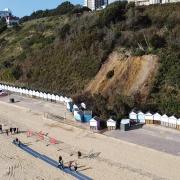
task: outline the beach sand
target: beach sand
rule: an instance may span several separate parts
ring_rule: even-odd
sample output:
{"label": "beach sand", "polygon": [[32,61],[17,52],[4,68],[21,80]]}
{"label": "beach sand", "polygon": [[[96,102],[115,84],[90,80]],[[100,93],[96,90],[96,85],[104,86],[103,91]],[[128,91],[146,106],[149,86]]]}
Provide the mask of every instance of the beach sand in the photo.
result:
{"label": "beach sand", "polygon": [[[98,180],[117,180],[121,179],[126,180],[166,179],[179,180],[180,178],[179,170],[180,164],[180,160],[179,156],[175,156],[137,145],[103,135],[91,132],[87,130],[74,127],[47,119],[41,114],[35,113],[24,108],[19,108],[8,103],[0,102],[0,124],[5,124],[8,126],[16,126],[22,131],[32,130],[35,132],[41,132],[48,133],[48,136],[55,138],[61,142],[55,145],[51,145],[47,140],[39,141],[36,136],[27,137],[26,133],[22,133],[15,135],[6,136],[5,134],[0,134],[0,157],[1,161],[0,166],[0,179],[15,179],[19,180],[30,179],[75,179],[72,177],[38,159],[35,158],[12,144],[12,140],[17,137],[24,143],[28,144],[29,147],[54,159],[57,160],[60,154],[67,166],[69,160],[73,160],[77,161],[79,167],[78,169],[81,173]],[[77,157],[77,151],[81,151],[83,155],[79,160]]]}

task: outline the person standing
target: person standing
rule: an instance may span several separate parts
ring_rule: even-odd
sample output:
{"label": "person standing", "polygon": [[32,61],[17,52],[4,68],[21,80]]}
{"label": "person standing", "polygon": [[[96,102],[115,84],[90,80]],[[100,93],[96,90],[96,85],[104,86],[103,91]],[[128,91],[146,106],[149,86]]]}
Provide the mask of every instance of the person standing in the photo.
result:
{"label": "person standing", "polygon": [[77,168],[77,162],[75,162],[74,166],[74,170],[77,171],[78,166]]}
{"label": "person standing", "polygon": [[7,137],[9,134],[9,130],[8,129],[5,130],[6,132]]}
{"label": "person standing", "polygon": [[58,167],[62,168],[63,169],[64,168],[62,156],[59,156],[59,162]]}

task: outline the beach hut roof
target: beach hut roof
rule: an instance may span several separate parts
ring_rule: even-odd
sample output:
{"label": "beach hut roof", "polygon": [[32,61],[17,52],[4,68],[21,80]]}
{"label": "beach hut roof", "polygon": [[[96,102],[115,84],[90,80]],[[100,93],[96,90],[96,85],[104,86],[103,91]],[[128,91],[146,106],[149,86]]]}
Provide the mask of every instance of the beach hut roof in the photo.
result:
{"label": "beach hut roof", "polygon": [[168,118],[169,117],[165,114],[161,116],[164,118]]}
{"label": "beach hut roof", "polygon": [[174,116],[170,116],[169,119],[172,119],[176,120],[178,119]]}
{"label": "beach hut roof", "polygon": [[122,119],[121,122],[121,124],[126,124],[130,123],[130,119]]}
{"label": "beach hut roof", "polygon": [[157,113],[155,113],[154,116],[161,116],[161,114]]}
{"label": "beach hut roof", "polygon": [[94,119],[96,121],[101,121],[103,120],[98,117],[96,116],[91,119],[92,121]]}
{"label": "beach hut roof", "polygon": [[153,115],[149,112],[148,112],[144,115],[148,116],[152,116]]}
{"label": "beach hut roof", "polygon": [[111,122],[117,122],[111,118],[110,118],[106,121]]}
{"label": "beach hut roof", "polygon": [[136,112],[132,111],[131,110],[130,114],[138,114]]}
{"label": "beach hut roof", "polygon": [[145,114],[141,111],[137,111],[139,112],[136,114],[140,115],[138,114],[143,114],[143,115]]}

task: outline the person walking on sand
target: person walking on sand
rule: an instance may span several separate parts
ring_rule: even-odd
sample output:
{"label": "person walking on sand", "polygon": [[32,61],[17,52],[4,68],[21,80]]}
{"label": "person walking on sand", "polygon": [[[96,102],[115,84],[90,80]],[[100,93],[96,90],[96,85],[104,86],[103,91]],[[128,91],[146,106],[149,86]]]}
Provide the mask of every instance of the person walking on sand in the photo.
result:
{"label": "person walking on sand", "polygon": [[59,162],[58,167],[62,168],[63,169],[64,168],[62,156],[59,156]]}
{"label": "person walking on sand", "polygon": [[10,132],[12,135],[12,128],[10,126]]}
{"label": "person walking on sand", "polygon": [[6,132],[7,137],[9,134],[9,130],[8,129],[5,130]]}
{"label": "person walking on sand", "polygon": [[77,171],[78,166],[77,168],[77,162],[75,162],[74,166],[74,170]]}
{"label": "person walking on sand", "polygon": [[16,132],[16,128],[13,128],[14,134]]}
{"label": "person walking on sand", "polygon": [[69,161],[69,162],[68,166],[69,170],[73,170],[71,169],[73,161]]}

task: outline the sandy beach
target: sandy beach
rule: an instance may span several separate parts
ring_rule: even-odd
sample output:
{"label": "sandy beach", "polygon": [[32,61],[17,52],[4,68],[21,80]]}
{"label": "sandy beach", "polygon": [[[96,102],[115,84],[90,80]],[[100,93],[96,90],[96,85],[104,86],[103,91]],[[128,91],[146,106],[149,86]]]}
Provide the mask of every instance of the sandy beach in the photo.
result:
{"label": "sandy beach", "polygon": [[[4,124],[8,126],[17,126],[23,133],[16,135],[11,135],[7,136],[4,134],[0,134],[0,157],[1,161],[0,166],[0,179],[15,179],[19,180],[30,179],[74,179],[74,178],[51,166],[42,161],[35,158],[12,144],[12,140],[16,137],[33,149],[57,161],[60,154],[63,157],[65,165],[71,160],[77,161],[78,165],[78,171],[94,179],[101,180],[114,180],[121,179],[125,180],[154,179],[169,179],[176,180],[180,179],[179,171],[180,161],[180,157],[176,156],[144,147],[117,139],[103,135],[91,132],[88,130],[75,127],[57,122],[46,118],[40,113],[34,112],[28,109],[20,107],[4,102],[0,102],[0,124]],[[36,136],[28,137],[25,131],[30,130],[34,132],[41,132],[48,133],[49,136],[57,139],[60,143],[52,146],[47,140],[38,140]],[[77,156],[77,151],[81,151],[83,155],[79,160]]]}

